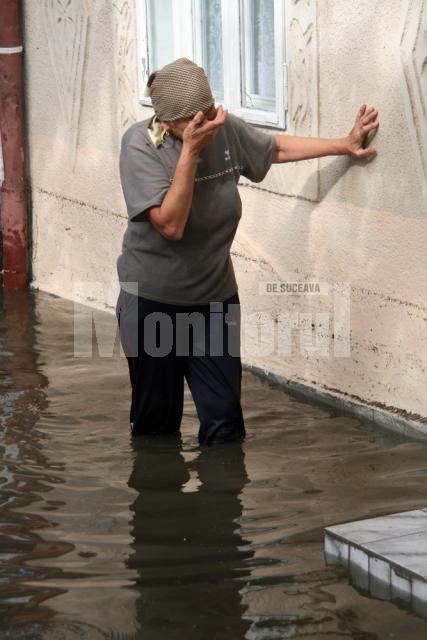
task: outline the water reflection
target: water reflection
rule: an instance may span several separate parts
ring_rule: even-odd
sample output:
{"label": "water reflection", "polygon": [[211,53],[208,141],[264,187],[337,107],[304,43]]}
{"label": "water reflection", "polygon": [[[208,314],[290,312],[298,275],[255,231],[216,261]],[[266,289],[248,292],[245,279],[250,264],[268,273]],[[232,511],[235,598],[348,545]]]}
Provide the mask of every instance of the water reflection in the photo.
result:
{"label": "water reflection", "polygon": [[[426,505],[424,477],[427,444],[399,438],[296,400],[244,371],[241,395],[248,435],[245,442],[200,449],[197,440],[198,416],[186,387],[181,437],[130,439],[128,426],[129,386],[126,360],[118,355],[119,335],[114,357],[74,357],[74,304],[66,300],[33,290],[5,296],[0,323],[0,639],[84,640],[196,640],[278,640],[284,638],[323,638],[365,640],[394,637],[425,640],[427,622],[388,603],[363,598],[349,585],[344,570],[324,566],[322,526]],[[114,313],[97,312],[97,324],[109,336],[116,325]],[[89,308],[77,305],[79,315]]]}
{"label": "water reflection", "polygon": [[185,450],[180,436],[171,436],[165,439],[149,436],[135,439],[133,443],[134,452],[133,469],[128,484],[139,492],[131,508],[134,514],[132,522],[133,553],[127,562],[128,566],[138,570],[136,612],[141,635],[146,640],[155,640],[166,637],[172,640],[210,638],[244,638],[250,624],[243,616],[247,606],[243,604],[240,592],[243,586],[242,579],[250,575],[249,560],[254,556],[247,541],[241,538],[239,522],[242,514],[240,495],[244,486],[248,482],[242,446],[238,443],[209,448]]}
{"label": "water reflection", "polygon": [[30,505],[41,500],[50,501],[42,496],[52,491],[49,482],[62,482],[56,472],[64,465],[52,464],[42,451],[42,434],[36,430],[40,414],[48,405],[45,389],[48,384],[46,377],[39,371],[38,356],[35,346],[37,329],[34,298],[28,291],[7,292],[3,294],[0,330],[1,371],[0,382],[1,413],[0,432],[0,612],[2,623],[19,625],[24,622],[47,621],[52,615],[52,611],[40,604],[61,593],[61,589],[47,586],[29,587],[25,582],[30,579],[44,579],[43,567],[33,567],[27,564],[30,560],[62,556],[73,548],[72,544],[60,542],[46,542],[38,532],[53,526],[50,521],[40,515],[35,516],[30,513]]}

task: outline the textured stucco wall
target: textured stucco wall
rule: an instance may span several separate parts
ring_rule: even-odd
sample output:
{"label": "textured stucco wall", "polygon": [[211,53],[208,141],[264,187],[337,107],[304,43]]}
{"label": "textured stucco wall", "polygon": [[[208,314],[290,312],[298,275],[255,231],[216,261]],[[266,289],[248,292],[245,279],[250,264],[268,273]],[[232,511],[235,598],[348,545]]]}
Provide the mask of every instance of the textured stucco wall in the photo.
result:
{"label": "textured stucco wall", "polygon": [[[287,197],[290,188],[285,186],[280,190],[283,196],[268,194],[252,188],[241,189],[246,212],[241,221],[239,238],[243,247],[234,258],[239,271],[242,296],[246,310],[268,311],[272,318],[287,311],[314,312],[329,311],[333,323],[332,299],[257,295],[259,281],[278,280],[314,280],[349,283],[351,287],[351,357],[334,357],[332,337],[328,356],[308,356],[297,344],[302,332],[297,330],[291,357],[272,354],[257,358],[248,357],[247,361],[295,380],[327,390],[336,390],[367,402],[426,417],[425,385],[427,344],[426,323],[427,212],[426,165],[422,162],[427,150],[426,113],[421,104],[426,102],[426,43],[422,36],[427,17],[421,2],[377,2],[341,3],[321,1],[317,13],[318,61],[318,136],[339,136],[347,132],[360,103],[374,104],[380,111],[380,127],[373,143],[379,154],[373,161],[357,161],[344,157],[320,158],[318,172],[319,202]],[[290,182],[293,163],[285,168],[275,166],[272,172]],[[313,171],[307,174],[307,182],[315,180]],[[271,321],[264,319],[267,331],[271,330]],[[251,246],[251,260],[246,254]]]}
{"label": "textured stucco wall", "polygon": [[[427,219],[426,190],[425,81],[425,16],[422,0],[394,0],[370,2],[289,0],[287,16],[290,94],[289,133],[336,137],[348,132],[360,103],[374,104],[380,111],[380,128],[374,140],[379,155],[372,161],[356,161],[340,156],[274,166],[262,185],[240,187],[245,210],[233,248],[233,259],[239,282],[244,321],[243,360],[303,383],[399,411],[405,415],[426,416],[424,388],[427,327],[425,320]],[[118,154],[121,135],[128,125],[150,113],[138,105],[135,42],[135,13],[132,1],[121,0],[116,3],[73,1],[69,7],[65,3],[28,0],[24,3],[27,118],[33,214],[33,286],[101,308],[114,308],[117,292],[115,264],[127,220],[118,173]],[[350,288],[351,354],[345,357],[334,355],[334,296],[271,296],[259,294],[259,284],[270,280],[317,281],[328,283],[332,291],[335,283],[347,283]],[[294,312],[303,324],[294,330],[291,353],[256,352],[254,319],[259,312],[264,332],[271,333],[286,313]],[[306,324],[328,336],[325,319],[300,315],[309,312],[329,314],[330,323],[327,353],[317,355],[300,342]]]}

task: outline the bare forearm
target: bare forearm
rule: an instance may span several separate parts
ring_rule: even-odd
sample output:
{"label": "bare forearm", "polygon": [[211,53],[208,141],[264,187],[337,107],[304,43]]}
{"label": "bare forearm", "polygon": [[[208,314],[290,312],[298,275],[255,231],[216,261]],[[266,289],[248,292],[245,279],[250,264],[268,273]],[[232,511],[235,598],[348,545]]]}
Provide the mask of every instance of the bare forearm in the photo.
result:
{"label": "bare forearm", "polygon": [[331,155],[343,155],[348,153],[347,141],[346,138],[322,138],[293,136],[284,134],[275,136],[276,144],[276,152],[273,161],[277,163],[295,161]]}
{"label": "bare forearm", "polygon": [[206,147],[216,135],[225,122],[228,112],[220,106],[217,110],[214,118],[207,118],[203,112],[199,110],[180,133],[176,128],[176,133],[181,138],[183,142],[172,183],[159,207],[154,207],[149,210],[149,219],[163,236],[172,240],[181,240],[190,212],[192,203],[197,162],[200,151]]}
{"label": "bare forearm", "polygon": [[184,231],[191,208],[193,193],[197,159],[198,153],[188,149],[184,145],[179,158],[171,186],[162,202],[158,216],[158,222],[162,225],[165,235],[169,236],[173,239],[180,239]]}

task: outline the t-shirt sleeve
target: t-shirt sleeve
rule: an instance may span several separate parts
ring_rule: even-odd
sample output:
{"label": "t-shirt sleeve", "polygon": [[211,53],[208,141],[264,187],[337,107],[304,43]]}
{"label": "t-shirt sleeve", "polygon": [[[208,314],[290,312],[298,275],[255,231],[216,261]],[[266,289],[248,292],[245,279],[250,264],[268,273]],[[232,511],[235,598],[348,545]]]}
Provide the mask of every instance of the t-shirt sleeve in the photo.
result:
{"label": "t-shirt sleeve", "polygon": [[133,221],[148,221],[146,210],[153,206],[159,206],[170,186],[169,176],[163,164],[155,155],[155,150],[144,142],[138,144],[134,141],[122,142],[119,163],[121,183],[129,219]]}
{"label": "t-shirt sleeve", "polygon": [[276,148],[276,143],[273,136],[263,132],[236,116],[231,116],[231,121],[238,135],[241,154],[241,162],[242,166],[241,175],[254,182],[260,182],[263,180],[271,166]]}

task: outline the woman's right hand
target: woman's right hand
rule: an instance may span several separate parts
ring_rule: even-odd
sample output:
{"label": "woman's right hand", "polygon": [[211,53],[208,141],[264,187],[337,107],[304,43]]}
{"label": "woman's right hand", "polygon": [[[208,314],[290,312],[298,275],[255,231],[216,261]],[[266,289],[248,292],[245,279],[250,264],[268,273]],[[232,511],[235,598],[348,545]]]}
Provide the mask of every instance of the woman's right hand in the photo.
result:
{"label": "woman's right hand", "polygon": [[184,130],[183,135],[183,145],[190,151],[197,154],[211,142],[214,138],[227,119],[228,111],[219,105],[215,118],[209,121],[203,112],[199,111],[189,123]]}

